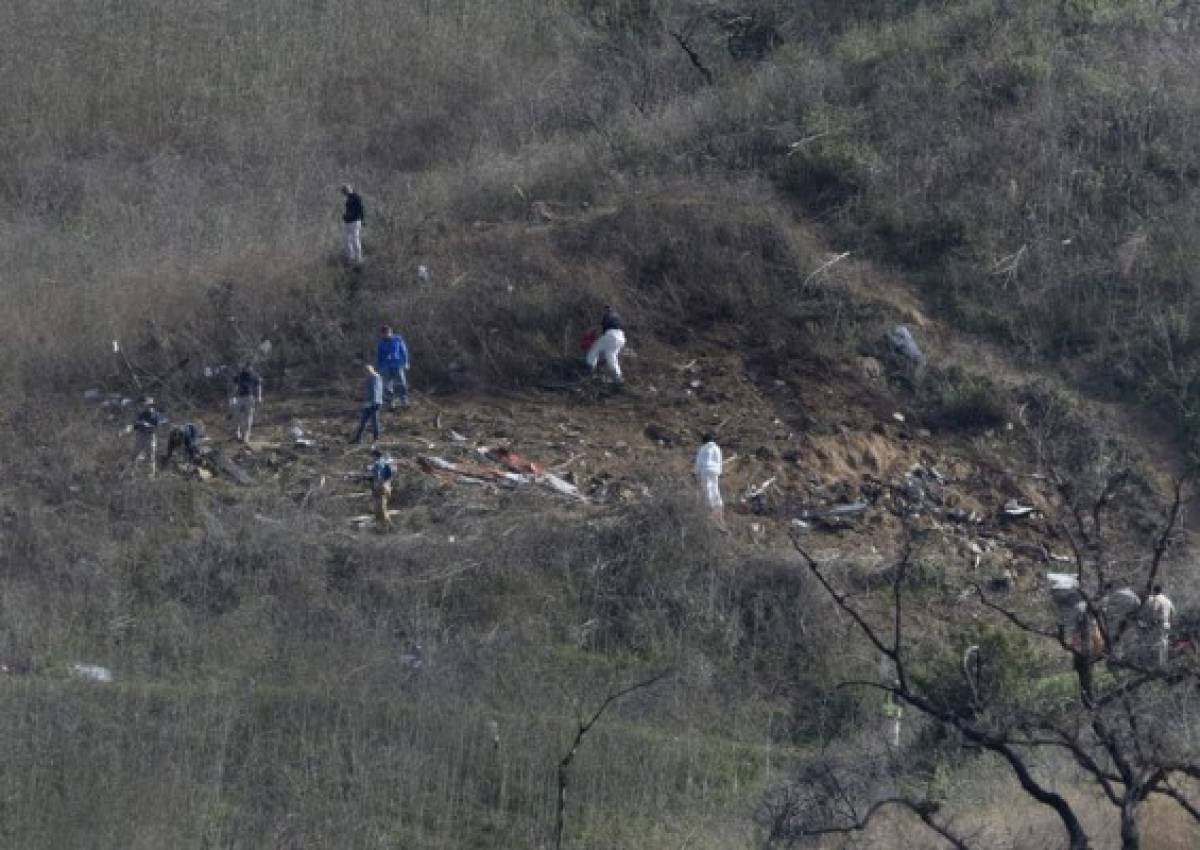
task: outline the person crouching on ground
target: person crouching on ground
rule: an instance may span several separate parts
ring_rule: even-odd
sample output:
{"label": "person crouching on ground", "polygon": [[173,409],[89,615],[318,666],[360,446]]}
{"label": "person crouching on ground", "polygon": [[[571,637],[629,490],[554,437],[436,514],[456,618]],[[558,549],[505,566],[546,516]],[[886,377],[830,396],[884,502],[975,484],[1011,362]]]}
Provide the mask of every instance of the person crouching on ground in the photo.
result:
{"label": "person crouching on ground", "polygon": [[715,434],[705,433],[701,439],[702,444],[696,455],[694,472],[700,483],[702,500],[714,519],[719,523],[723,523],[723,502],[720,491],[719,480],[724,467],[721,449],[717,444]]}
{"label": "person crouching on ground", "polygon": [[357,429],[349,443],[359,443],[366,425],[370,423],[374,442],[378,441],[380,432],[379,419],[379,413],[383,403],[383,382],[381,376],[368,362],[364,367],[367,374],[365,403],[362,409]]}
{"label": "person crouching on ground", "polygon": [[372,462],[369,468],[368,475],[372,490],[372,495],[379,531],[390,531],[391,525],[388,503],[391,494],[394,471],[391,459],[385,456],[381,450],[375,448],[372,452]]}
{"label": "person crouching on ground", "polygon": [[408,407],[408,391],[406,373],[409,363],[409,354],[403,337],[389,326],[383,326],[377,348],[377,367],[384,382],[384,401],[392,407],[397,401],[401,407]]}
{"label": "person crouching on ground", "polygon": [[236,426],[236,439],[248,445],[257,406],[262,403],[262,378],[247,362],[235,377],[234,385],[235,394],[231,404],[235,416]]}
{"label": "person crouching on ground", "polygon": [[589,370],[594,373],[599,361],[603,358],[618,385],[623,383],[623,378],[619,363],[619,355],[626,343],[626,339],[620,318],[612,306],[607,306],[601,321],[601,334],[592,344],[585,356],[585,361]]}

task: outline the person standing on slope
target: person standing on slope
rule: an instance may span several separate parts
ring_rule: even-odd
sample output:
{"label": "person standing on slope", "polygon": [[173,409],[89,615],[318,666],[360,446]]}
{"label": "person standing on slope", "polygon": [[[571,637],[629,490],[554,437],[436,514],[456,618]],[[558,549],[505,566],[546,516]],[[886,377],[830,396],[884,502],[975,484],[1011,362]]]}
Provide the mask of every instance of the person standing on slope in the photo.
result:
{"label": "person standing on slope", "polygon": [[362,409],[357,429],[349,443],[359,443],[366,425],[370,423],[372,430],[373,440],[378,441],[380,432],[379,421],[379,413],[383,403],[383,382],[379,373],[369,363],[365,363],[364,368],[367,374],[365,403]]}
{"label": "person standing on slope", "polygon": [[363,259],[361,240],[361,234],[364,217],[364,205],[361,197],[350,184],[345,184],[342,188],[342,192],[345,197],[345,205],[342,218],[343,226],[343,239],[344,255],[347,263],[356,268],[361,266]]}
{"label": "person standing on slope", "polygon": [[373,498],[378,528],[382,533],[391,530],[391,524],[388,503],[392,489],[392,482],[395,474],[391,459],[384,455],[382,451],[375,448],[372,452],[372,462],[368,469],[368,478],[371,484]]}
{"label": "person standing on slope", "polygon": [[406,373],[409,363],[409,355],[404,339],[389,326],[384,326],[381,330],[380,339],[377,346],[377,367],[384,383],[384,401],[391,407],[398,401],[401,407],[408,407],[408,391]]}
{"label": "person standing on slope", "polygon": [[1168,664],[1169,635],[1175,611],[1173,603],[1165,595],[1161,586],[1156,584],[1145,601],[1139,616],[1139,623],[1145,634],[1144,641],[1145,665],[1164,669]]}
{"label": "person standing on slope", "polygon": [[167,418],[158,410],[153,397],[146,396],[141,401],[142,409],[135,419],[133,426],[135,437],[135,447],[134,460],[135,466],[145,457],[149,463],[149,476],[153,479],[156,475],[158,461],[157,454],[157,430],[167,422]]}
{"label": "person standing on slope", "polygon": [[245,363],[233,381],[235,393],[232,403],[236,424],[236,439],[248,445],[257,406],[262,403],[262,378],[252,367],[250,363]]}
{"label": "person standing on slope", "polygon": [[723,469],[723,459],[721,449],[717,444],[715,435],[710,432],[703,434],[701,440],[702,444],[695,457],[694,472],[700,483],[703,501],[713,517],[719,523],[723,523],[723,502],[720,491],[719,479]]}
{"label": "person standing on slope", "polygon": [[619,355],[626,343],[626,339],[620,317],[611,305],[606,307],[601,322],[601,334],[592,344],[585,356],[585,361],[590,371],[594,373],[598,363],[602,359],[606,362],[617,384],[623,384],[623,378],[619,363]]}

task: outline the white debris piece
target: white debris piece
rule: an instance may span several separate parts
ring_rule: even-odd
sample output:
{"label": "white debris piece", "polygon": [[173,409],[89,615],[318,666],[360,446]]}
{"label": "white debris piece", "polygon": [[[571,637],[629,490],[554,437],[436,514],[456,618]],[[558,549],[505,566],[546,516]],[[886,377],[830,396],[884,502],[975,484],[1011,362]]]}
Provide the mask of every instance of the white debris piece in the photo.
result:
{"label": "white debris piece", "polygon": [[759,485],[750,487],[744,499],[748,501],[761,497],[776,481],[776,477],[773,477]]}
{"label": "white debris piece", "polygon": [[1022,505],[1015,499],[1010,499],[1005,502],[1004,509],[1004,513],[1009,516],[1016,517],[1023,517],[1033,513],[1035,509],[1031,506]]}

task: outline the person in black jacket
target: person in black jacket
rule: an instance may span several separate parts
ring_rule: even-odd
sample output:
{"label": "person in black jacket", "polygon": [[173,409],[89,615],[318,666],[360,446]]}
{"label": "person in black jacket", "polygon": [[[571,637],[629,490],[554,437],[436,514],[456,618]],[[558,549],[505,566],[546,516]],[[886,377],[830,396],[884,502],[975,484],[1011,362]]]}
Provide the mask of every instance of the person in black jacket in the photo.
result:
{"label": "person in black jacket", "polygon": [[136,417],[132,427],[135,437],[135,450],[134,459],[135,467],[143,458],[149,462],[149,476],[155,478],[157,465],[157,430],[167,422],[167,418],[158,409],[153,398],[147,396],[142,399],[141,404],[142,408]]}
{"label": "person in black jacket", "polygon": [[342,218],[343,226],[343,232],[344,254],[347,262],[356,267],[361,265],[363,258],[361,239],[361,231],[364,218],[364,205],[361,197],[349,183],[342,187],[342,192],[345,197],[345,206]]}

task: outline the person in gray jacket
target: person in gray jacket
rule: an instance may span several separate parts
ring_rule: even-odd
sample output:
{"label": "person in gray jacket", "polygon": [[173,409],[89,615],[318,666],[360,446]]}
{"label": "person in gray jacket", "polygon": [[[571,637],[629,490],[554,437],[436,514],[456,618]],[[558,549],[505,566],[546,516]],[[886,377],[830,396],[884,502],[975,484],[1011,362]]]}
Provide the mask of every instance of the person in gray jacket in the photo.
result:
{"label": "person in gray jacket", "polygon": [[383,405],[384,397],[383,380],[377,370],[367,362],[364,367],[367,374],[365,403],[362,409],[357,429],[349,442],[358,444],[367,425],[371,425],[373,440],[378,441],[380,432],[379,419],[379,412]]}

